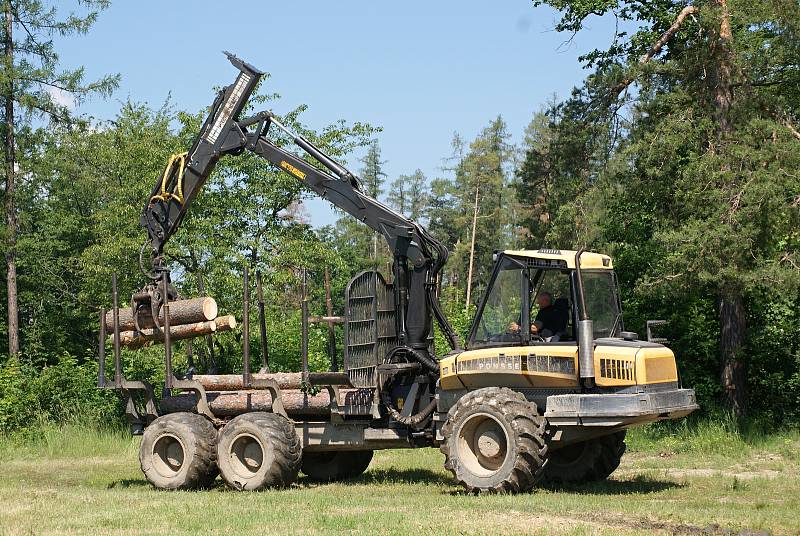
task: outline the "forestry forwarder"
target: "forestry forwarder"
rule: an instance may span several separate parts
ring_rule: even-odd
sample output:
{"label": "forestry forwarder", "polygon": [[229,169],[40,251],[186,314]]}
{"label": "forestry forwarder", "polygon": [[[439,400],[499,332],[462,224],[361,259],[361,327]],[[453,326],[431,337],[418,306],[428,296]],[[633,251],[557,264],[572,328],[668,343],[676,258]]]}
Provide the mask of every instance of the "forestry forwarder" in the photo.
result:
{"label": "forestry forwarder", "polygon": [[[114,281],[114,308],[110,313],[115,368],[113,381],[105,380],[106,313],[101,313],[99,386],[120,389],[126,394],[132,430],[144,433],[139,457],[145,477],[158,488],[203,488],[220,475],[235,490],[285,486],[294,481],[301,470],[312,479],[329,481],[356,476],[366,470],[375,449],[438,446],[459,483],[471,491],[525,492],[539,481],[579,482],[607,478],[620,463],[628,426],[685,416],[697,408],[693,389],[680,389],[674,353],[654,340],[643,341],[623,329],[622,312],[611,258],[582,250],[499,251],[487,293],[479,305],[465,350],[442,312],[435,291],[437,277],[449,251],[421,226],[363,193],[356,177],[304,138],[291,132],[267,111],[242,119],[240,114],[263,72],[227,53],[239,73],[234,83],[221,91],[189,152],[172,158],[143,209],[141,221],[148,234],[152,263],[150,284],[133,296],[131,313],[137,334],[147,325],[165,342],[165,394],[157,410],[150,384],[125,380],[120,371],[120,313]],[[307,363],[307,305],[303,302],[303,371],[299,374],[270,374],[265,354],[261,373],[250,374],[248,310],[249,288],[245,269],[243,328],[243,371],[241,375],[194,374],[192,368],[181,378],[172,372],[171,339],[179,302],[162,259],[163,246],[177,229],[191,204],[221,156],[238,154],[251,150],[385,237],[394,257],[391,285],[377,272],[361,272],[346,287],[344,325],[344,372],[309,373]],[[563,324],[546,340],[526,327],[534,323],[534,301],[545,292],[563,317]],[[275,126],[317,163],[311,163],[278,146],[266,136]],[[439,360],[434,356],[431,332],[434,317],[452,349]],[[138,409],[134,394],[144,394],[145,409]],[[261,333],[265,337],[262,300]]]}

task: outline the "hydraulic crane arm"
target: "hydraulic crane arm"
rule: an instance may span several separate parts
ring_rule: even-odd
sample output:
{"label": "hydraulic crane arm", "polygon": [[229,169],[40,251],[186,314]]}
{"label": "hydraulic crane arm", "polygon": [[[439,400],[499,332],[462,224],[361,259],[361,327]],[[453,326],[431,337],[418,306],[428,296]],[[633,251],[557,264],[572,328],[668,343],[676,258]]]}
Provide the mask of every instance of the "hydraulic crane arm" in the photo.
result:
{"label": "hydraulic crane arm", "polygon": [[163,174],[153,187],[151,195],[142,212],[140,223],[146,229],[152,250],[156,275],[161,270],[163,246],[179,227],[191,203],[214,169],[220,157],[224,154],[240,151],[243,134],[235,122],[264,73],[226,52],[229,59],[240,71],[234,83],[224,88],[216,98],[197,138],[187,153],[173,156]]}
{"label": "hydraulic crane arm", "polygon": [[[211,173],[220,157],[226,154],[239,154],[246,149],[258,155],[277,168],[297,178],[308,188],[384,236],[393,254],[395,278],[395,302],[397,306],[399,345],[413,353],[431,368],[427,348],[432,316],[436,318],[453,348],[459,347],[457,336],[442,312],[435,294],[436,277],[448,258],[448,250],[421,226],[374,199],[359,189],[359,181],[353,174],[303,137],[292,132],[279,122],[271,112],[265,111],[248,118],[239,119],[239,115],[264,73],[226,52],[230,62],[240,70],[235,82],[222,90],[214,103],[197,139],[186,154],[174,156],[154,188],[141,216],[141,224],[147,230],[153,263],[153,275],[164,271],[162,255],[164,244],[176,232],[192,201]],[[280,147],[266,136],[273,125],[289,136],[294,144],[319,163],[323,169]]]}
{"label": "hydraulic crane arm", "polygon": [[[384,236],[388,243],[390,250],[409,259],[416,266],[423,266],[435,255],[430,250],[430,243],[421,227],[360,190],[358,180],[347,170],[336,164],[342,171],[340,177],[336,177],[319,169],[301,158],[279,147],[264,136],[265,132],[269,125],[274,125],[293,137],[294,143],[305,149],[307,153],[322,163],[326,159],[333,163],[327,156],[305,139],[291,132],[268,113],[262,113],[266,118],[254,132],[247,134],[247,149],[264,158],[276,167],[292,175],[314,192]],[[334,172],[335,168],[325,165],[328,169]]]}

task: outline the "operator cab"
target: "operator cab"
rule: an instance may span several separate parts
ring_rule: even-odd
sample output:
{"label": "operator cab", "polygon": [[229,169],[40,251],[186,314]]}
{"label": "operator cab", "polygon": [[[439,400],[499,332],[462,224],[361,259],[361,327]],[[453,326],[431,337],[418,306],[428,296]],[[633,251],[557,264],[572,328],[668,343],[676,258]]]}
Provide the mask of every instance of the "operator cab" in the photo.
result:
{"label": "operator cab", "polygon": [[[507,251],[498,253],[488,290],[479,306],[468,343],[468,349],[502,346],[524,346],[540,344],[575,344],[575,327],[580,316],[575,252],[547,249],[537,250]],[[588,252],[582,255],[581,261],[586,309],[594,322],[594,339],[619,336],[623,329],[622,315],[617,284],[610,257]]]}

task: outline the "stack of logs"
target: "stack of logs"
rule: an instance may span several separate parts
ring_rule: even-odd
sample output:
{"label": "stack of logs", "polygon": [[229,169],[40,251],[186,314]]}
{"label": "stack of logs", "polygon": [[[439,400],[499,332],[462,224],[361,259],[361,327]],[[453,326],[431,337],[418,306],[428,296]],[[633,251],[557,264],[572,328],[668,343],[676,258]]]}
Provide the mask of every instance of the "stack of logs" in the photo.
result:
{"label": "stack of logs", "polygon": [[[271,411],[272,396],[268,390],[250,389],[245,387],[242,375],[194,375],[192,379],[197,381],[205,388],[210,409],[217,417],[229,417],[252,411]],[[230,315],[217,317],[217,304],[212,297],[201,297],[170,302],[169,307],[170,335],[171,341],[194,338],[219,332],[233,330],[236,326],[236,319]],[[270,378],[277,382],[284,408],[289,415],[304,416],[324,416],[330,413],[330,395],[326,388],[314,394],[301,391],[302,373],[260,373],[251,375],[253,379]],[[146,309],[139,312],[139,326],[142,330],[137,330],[131,308],[119,308],[118,313],[121,345],[131,348],[139,348],[164,340],[163,331],[155,329],[152,316]],[[197,395],[191,391],[163,397],[160,404],[162,414],[196,410]],[[341,389],[339,401],[349,404],[370,404],[373,391],[361,389]],[[113,311],[107,311],[106,324],[113,336]],[[163,307],[158,322],[159,326],[164,327]]]}
{"label": "stack of logs", "polygon": [[[217,417],[229,417],[252,411],[271,411],[272,401],[268,390],[249,390],[244,388],[242,375],[194,375],[193,379],[199,382],[205,388],[210,409]],[[270,378],[276,381],[280,389],[281,399],[287,414],[294,416],[324,416],[329,414],[330,398],[328,390],[324,389],[315,394],[307,393],[301,390],[302,373],[260,373],[251,375],[254,380]],[[195,410],[197,399],[196,393],[184,393],[163,398],[161,402],[161,413],[171,413]],[[372,398],[372,391],[368,389],[341,389],[339,403],[369,405]]]}
{"label": "stack of logs", "polygon": [[[209,296],[169,302],[170,337],[172,341],[192,338],[235,329],[237,324],[234,316],[228,315],[218,317],[218,308],[215,300]],[[131,308],[120,308],[118,312],[119,317],[120,343],[124,346],[132,348],[140,348],[155,342],[164,342],[163,330],[156,330],[152,315],[145,308],[139,312],[139,326],[143,329],[137,332]],[[106,316],[106,324],[111,331],[113,324],[113,311],[107,311]],[[164,315],[162,307],[158,321],[158,325],[164,327]]]}

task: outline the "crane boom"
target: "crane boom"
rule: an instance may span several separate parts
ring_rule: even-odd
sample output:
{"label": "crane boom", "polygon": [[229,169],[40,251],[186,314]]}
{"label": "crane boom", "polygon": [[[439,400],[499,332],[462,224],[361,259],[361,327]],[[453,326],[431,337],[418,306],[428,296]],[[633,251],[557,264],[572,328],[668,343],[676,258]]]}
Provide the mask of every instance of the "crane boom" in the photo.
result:
{"label": "crane boom", "polygon": [[[407,350],[421,360],[430,364],[427,348],[433,317],[437,320],[452,348],[460,347],[457,336],[442,312],[435,291],[437,275],[447,260],[448,250],[423,227],[363,192],[356,176],[302,136],[290,131],[268,110],[243,119],[239,116],[264,73],[226,51],[229,60],[240,71],[234,83],[224,88],[216,98],[197,138],[187,153],[174,156],[155,185],[139,219],[148,234],[154,274],[163,272],[163,249],[165,244],[178,229],[194,198],[201,189],[221,157],[227,154],[238,154],[247,150],[263,158],[273,166],[293,176],[309,189],[365,224],[384,237],[393,255],[399,348]],[[267,136],[271,127],[277,128],[289,136],[294,144],[320,165],[316,165],[274,143]]]}

